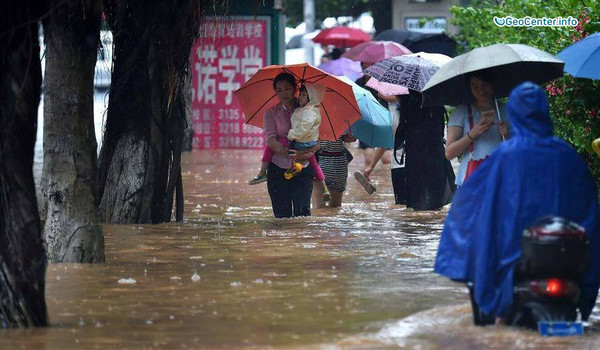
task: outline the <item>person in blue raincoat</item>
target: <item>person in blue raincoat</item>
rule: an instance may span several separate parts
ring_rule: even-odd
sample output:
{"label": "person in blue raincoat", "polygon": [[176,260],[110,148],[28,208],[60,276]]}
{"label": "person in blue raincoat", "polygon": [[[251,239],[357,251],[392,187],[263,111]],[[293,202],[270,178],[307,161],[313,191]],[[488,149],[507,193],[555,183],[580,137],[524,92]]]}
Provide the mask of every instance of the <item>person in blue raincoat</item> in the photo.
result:
{"label": "person in blue raincoat", "polygon": [[521,254],[520,244],[522,232],[539,218],[549,215],[559,216],[582,225],[585,229],[589,242],[589,262],[584,277],[579,306],[583,320],[587,320],[594,305],[600,284],[600,225],[597,188],[587,165],[567,143],[553,136],[553,130],[546,96],[540,87],[529,81],[516,87],[510,94],[507,108],[513,132],[511,139],[503,143],[473,174],[456,193],[444,226],[435,263],[435,272],[456,281],[472,283],[472,298],[483,314],[493,318],[508,314],[513,301],[513,270]]}

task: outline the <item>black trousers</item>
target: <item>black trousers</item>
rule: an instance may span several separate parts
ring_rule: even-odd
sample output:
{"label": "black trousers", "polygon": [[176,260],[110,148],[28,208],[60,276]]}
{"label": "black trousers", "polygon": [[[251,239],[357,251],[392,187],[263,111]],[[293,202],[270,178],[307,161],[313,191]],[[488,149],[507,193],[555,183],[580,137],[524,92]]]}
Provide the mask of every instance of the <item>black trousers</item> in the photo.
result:
{"label": "black trousers", "polygon": [[407,195],[406,174],[406,170],[405,166],[400,168],[396,168],[391,170],[391,176],[394,194],[395,200],[395,204],[407,204]]}
{"label": "black trousers", "polygon": [[495,322],[495,316],[483,313],[479,308],[479,307],[475,300],[474,289],[474,285],[468,281],[466,285],[469,291],[470,298],[472,309],[473,316],[473,320],[475,325],[480,326],[493,325]]}
{"label": "black trousers", "polygon": [[311,216],[310,205],[312,193],[314,172],[311,166],[303,168],[301,172],[296,175],[289,181],[284,178],[284,174],[287,169],[280,168],[271,162],[268,167],[267,176],[267,187],[271,200],[274,216],[277,218],[286,218],[298,216]]}

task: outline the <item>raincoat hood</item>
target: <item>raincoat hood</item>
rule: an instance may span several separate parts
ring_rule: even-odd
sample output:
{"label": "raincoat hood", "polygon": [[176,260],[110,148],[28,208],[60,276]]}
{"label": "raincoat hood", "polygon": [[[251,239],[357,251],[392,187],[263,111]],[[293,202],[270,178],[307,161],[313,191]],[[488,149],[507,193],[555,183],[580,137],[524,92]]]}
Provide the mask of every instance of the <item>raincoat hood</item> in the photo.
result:
{"label": "raincoat hood", "polygon": [[442,232],[434,271],[453,280],[473,282],[473,296],[482,311],[497,316],[502,316],[510,312],[513,301],[513,274],[514,268],[521,255],[521,239],[523,230],[529,227],[539,218],[550,215],[559,216],[579,224],[585,228],[589,244],[588,264],[583,276],[579,305],[583,320],[587,320],[594,305],[600,284],[600,219],[596,184],[586,164],[567,143],[553,136],[547,105],[542,89],[530,83],[523,83],[512,91],[508,103],[508,112],[515,132],[513,137],[501,144],[463,184],[456,192]]}
{"label": "raincoat hood", "polygon": [[553,134],[553,128],[550,116],[549,107],[545,94],[539,86],[530,82],[525,82],[516,87],[511,93],[507,105],[507,110],[514,135],[519,137],[551,137]]}
{"label": "raincoat hood", "polygon": [[306,86],[309,98],[309,102],[308,102],[307,106],[315,106],[319,105],[322,101],[324,97],[326,92],[326,88],[324,85],[318,84],[306,84]]}

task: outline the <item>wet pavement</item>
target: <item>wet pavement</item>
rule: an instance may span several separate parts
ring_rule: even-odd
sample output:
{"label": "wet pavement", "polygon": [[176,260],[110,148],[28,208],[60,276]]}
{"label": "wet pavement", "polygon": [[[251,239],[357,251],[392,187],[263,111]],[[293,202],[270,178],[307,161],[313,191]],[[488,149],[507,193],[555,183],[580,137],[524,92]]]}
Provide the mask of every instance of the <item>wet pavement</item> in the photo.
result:
{"label": "wet pavement", "polygon": [[[432,268],[447,208],[434,212],[416,212],[394,204],[389,172],[385,166],[376,169],[372,176],[379,189],[370,197],[350,175],[342,209],[314,209],[312,217],[274,220],[265,184],[249,186],[245,183],[258,171],[260,151],[217,150],[188,152],[182,158],[185,199],[185,222],[156,225],[105,225],[106,264],[50,264],[47,273],[46,297],[52,326],[44,329],[1,331],[0,349],[200,349],[204,348],[343,349],[389,348],[426,349],[534,348],[579,349],[597,348],[600,341],[600,314],[597,307],[586,336],[571,338],[541,338],[534,332],[499,326],[477,328],[472,325],[466,289],[432,273]],[[349,175],[361,165],[362,157],[357,153]]]}

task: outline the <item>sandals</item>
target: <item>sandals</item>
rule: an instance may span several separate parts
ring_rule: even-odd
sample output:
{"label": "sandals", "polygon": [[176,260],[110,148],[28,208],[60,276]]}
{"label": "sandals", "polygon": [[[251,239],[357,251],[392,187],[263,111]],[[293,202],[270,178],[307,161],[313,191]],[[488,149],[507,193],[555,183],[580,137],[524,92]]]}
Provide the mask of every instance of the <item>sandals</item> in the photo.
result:
{"label": "sandals", "polygon": [[376,188],[370,181],[362,172],[357,171],[353,174],[356,179],[362,186],[367,193],[371,195],[372,194],[376,191]]}
{"label": "sandals", "polygon": [[322,201],[325,202],[329,202],[331,200],[331,196],[330,193],[326,187],[322,197]]}

